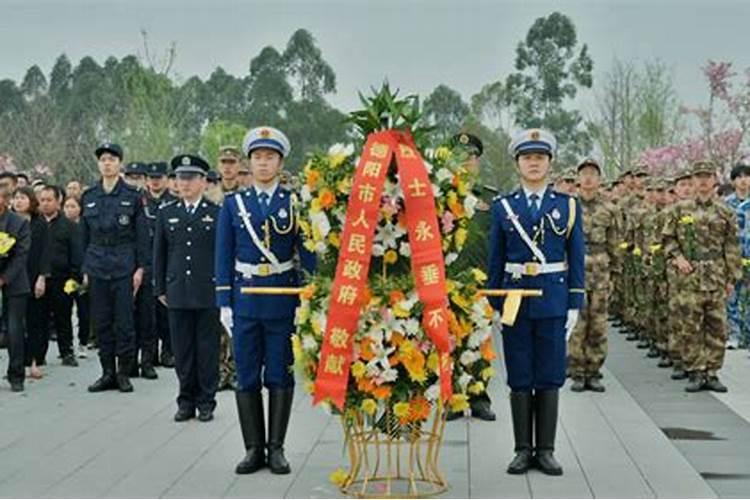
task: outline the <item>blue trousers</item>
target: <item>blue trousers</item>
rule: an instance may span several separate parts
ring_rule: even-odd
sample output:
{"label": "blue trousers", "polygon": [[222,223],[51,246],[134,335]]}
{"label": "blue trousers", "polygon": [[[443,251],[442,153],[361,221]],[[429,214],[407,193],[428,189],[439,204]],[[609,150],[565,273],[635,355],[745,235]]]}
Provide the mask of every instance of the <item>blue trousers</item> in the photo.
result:
{"label": "blue trousers", "polygon": [[566,361],[565,317],[534,319],[518,317],[513,326],[503,325],[502,336],[508,386],[515,392],[528,392],[534,390],[550,390],[562,387],[565,381]]}
{"label": "blue trousers", "polygon": [[286,389],[294,387],[293,365],[294,361],[291,342],[291,335],[295,332],[294,318],[268,319],[252,319],[236,316],[234,320],[233,335],[234,356],[237,372],[237,385],[239,391],[258,391],[263,386],[269,389]]}

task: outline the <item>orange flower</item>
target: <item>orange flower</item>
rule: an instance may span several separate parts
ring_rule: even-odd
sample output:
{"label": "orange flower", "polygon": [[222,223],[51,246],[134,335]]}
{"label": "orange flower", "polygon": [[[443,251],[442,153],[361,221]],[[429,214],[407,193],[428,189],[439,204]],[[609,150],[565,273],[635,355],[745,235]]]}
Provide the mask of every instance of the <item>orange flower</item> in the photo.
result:
{"label": "orange flower", "polygon": [[410,403],[410,414],[409,416],[411,421],[419,421],[426,420],[430,416],[431,406],[428,400],[422,396],[416,396]]}
{"label": "orange flower", "polygon": [[396,290],[389,293],[389,302],[392,306],[405,299],[405,295],[402,291],[398,290]]}
{"label": "orange flower", "polygon": [[308,300],[312,299],[316,289],[314,284],[310,284],[312,285],[305,286],[302,291],[300,295],[302,299]]}
{"label": "orange flower", "polygon": [[481,344],[480,349],[481,354],[483,359],[487,361],[491,361],[495,359],[496,355],[492,343],[492,338],[490,337]]}
{"label": "orange flower", "polygon": [[318,181],[320,177],[320,172],[312,169],[307,172],[306,183],[308,187],[312,190],[314,188]]}
{"label": "orange flower", "polygon": [[330,190],[326,188],[320,193],[319,198],[322,209],[327,209],[331,207],[335,204],[336,200],[334,193]]}
{"label": "orange flower", "polygon": [[465,216],[465,212],[462,204],[457,201],[449,201],[448,205],[450,210],[456,218],[462,218]]}
{"label": "orange flower", "polygon": [[362,292],[361,297],[362,302],[360,304],[365,305],[369,304],[372,298],[372,293],[369,287],[365,286],[365,287]]}
{"label": "orange flower", "polygon": [[375,387],[373,383],[368,377],[363,377],[357,380],[357,386],[359,391],[372,393],[374,391]]}
{"label": "orange flower", "polygon": [[373,359],[375,355],[371,347],[372,341],[368,338],[363,338],[360,342],[360,358],[365,361],[369,361]]}
{"label": "orange flower", "polygon": [[371,391],[373,396],[377,399],[382,400],[387,399],[391,394],[391,387],[386,385],[382,385],[375,388]]}

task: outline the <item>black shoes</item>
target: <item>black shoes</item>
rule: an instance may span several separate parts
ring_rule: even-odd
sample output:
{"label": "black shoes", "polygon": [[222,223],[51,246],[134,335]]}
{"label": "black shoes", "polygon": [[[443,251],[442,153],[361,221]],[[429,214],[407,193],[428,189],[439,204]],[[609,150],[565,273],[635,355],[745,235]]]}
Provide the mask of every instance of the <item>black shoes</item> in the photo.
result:
{"label": "black shoes", "polygon": [[586,387],[586,381],[584,377],[577,376],[573,378],[573,382],[571,386],[571,391],[576,392],[581,392],[585,391]]}
{"label": "black shoes", "polygon": [[515,456],[507,468],[507,473],[512,474],[524,474],[532,467],[533,463],[532,432],[533,420],[533,395],[529,392],[511,392],[510,397],[513,428],[515,444]]}
{"label": "black shoes", "polygon": [[491,403],[489,399],[485,397],[482,397],[470,402],[471,410],[472,417],[485,421],[495,421],[496,417],[495,413],[491,410]]}
{"label": "black shoes", "polygon": [[685,391],[691,393],[702,391],[705,381],[702,373],[694,372],[690,373],[688,385],[685,387]]}
{"label": "black shoes", "polygon": [[673,362],[668,357],[664,356],[662,356],[662,357],[657,365],[660,368],[668,368],[673,366]]}
{"label": "black shoes", "polygon": [[464,416],[464,412],[452,411],[448,411],[446,414],[446,421],[454,421],[459,419],[463,417]]}
{"label": "black shoes", "polygon": [[715,392],[724,393],[728,392],[728,388],[721,382],[719,381],[718,377],[714,376],[709,376],[706,380],[704,384],[704,389],[706,389]]}
{"label": "black shoes", "polygon": [[196,412],[192,409],[183,408],[179,408],[174,417],[174,422],[184,422],[194,418]]}
{"label": "black shoes", "polygon": [[165,351],[162,351],[161,358],[161,365],[168,368],[174,368],[175,364],[173,353]]}
{"label": "black shoes", "polygon": [[198,420],[202,422],[207,422],[212,421],[214,417],[212,409],[199,409],[198,416]]}
{"label": "black shoes", "polygon": [[71,353],[64,355],[62,359],[62,363],[60,363],[64,366],[77,367],[80,366],[75,357],[72,353]]}
{"label": "black shoes", "polygon": [[15,380],[17,381],[11,381],[10,384],[12,393],[13,392],[23,392],[24,390],[24,382],[19,380]]}
{"label": "black shoes", "polygon": [[119,391],[124,393],[133,392],[134,389],[129,378],[129,374],[135,362],[135,358],[127,357],[120,357],[118,361],[118,372],[116,378],[117,384]]}
{"label": "black shoes", "polygon": [[114,358],[106,359],[100,357],[100,362],[103,372],[101,377],[91,385],[88,387],[88,391],[93,393],[118,389],[118,385],[115,373],[115,362]]}
{"label": "black shoes", "polygon": [[605,392],[605,388],[599,379],[594,377],[590,377],[586,379],[586,389],[591,391],[600,393]]}

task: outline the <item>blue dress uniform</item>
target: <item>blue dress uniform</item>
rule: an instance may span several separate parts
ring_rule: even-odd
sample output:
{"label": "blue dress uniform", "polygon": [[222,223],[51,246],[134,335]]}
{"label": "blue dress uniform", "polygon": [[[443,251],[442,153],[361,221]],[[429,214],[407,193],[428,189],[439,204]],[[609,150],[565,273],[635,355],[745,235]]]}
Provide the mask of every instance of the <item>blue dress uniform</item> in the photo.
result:
{"label": "blue dress uniform", "polygon": [[[237,373],[237,405],[247,455],[235,471],[239,473],[253,473],[265,464],[265,437],[261,389],[264,385],[269,391],[269,417],[268,462],[272,472],[287,473],[288,469],[282,448],[292,402],[294,380],[291,368],[293,364],[291,336],[295,329],[294,317],[299,301],[298,296],[242,295],[241,287],[298,287],[302,280],[293,260],[299,256],[303,268],[311,273],[316,265],[314,255],[303,247],[301,234],[296,221],[294,195],[278,184],[265,192],[256,187],[226,196],[220,212],[216,243],[216,291],[217,305],[222,308],[231,307],[233,319],[233,344]],[[285,157],[289,151],[289,143],[283,133],[270,127],[259,127],[248,132],[242,147],[248,156],[257,149],[270,149]]]}
{"label": "blue dress uniform", "polygon": [[[174,367],[174,358],[172,352],[167,309],[162,303],[155,299],[152,268],[153,255],[149,254],[144,272],[144,282],[136,300],[136,309],[137,333],[139,337],[139,347],[141,351],[141,370],[143,378],[156,378],[156,373],[152,366],[160,364],[167,367]],[[143,205],[144,213],[148,227],[149,241],[149,248],[153,248],[153,244],[156,227],[157,216],[161,208],[178,200],[166,189],[161,195],[156,197],[149,190],[145,190],[143,198]],[[168,172],[168,163],[163,161],[146,164],[146,176],[150,178],[155,177],[166,177]],[[161,340],[161,359],[159,359],[159,344]]]}
{"label": "blue dress uniform", "polygon": [[[179,381],[178,410],[175,416],[175,421],[184,421],[193,418],[197,408],[200,421],[211,421],[216,404],[215,395],[218,384],[219,342],[219,317],[216,305],[214,279],[215,231],[218,218],[219,206],[202,197],[191,206],[185,200],[175,201],[163,207],[158,213],[154,243],[154,262],[155,292],[157,296],[166,296],[169,319],[173,333],[172,346],[174,350],[176,371]],[[191,155],[181,155],[174,158],[171,164],[178,176],[205,175],[209,168],[208,163],[200,157]]]}
{"label": "blue dress uniform", "polygon": [[[133,390],[128,378],[135,355],[135,345],[132,277],[137,268],[144,268],[149,253],[147,228],[142,208],[140,193],[120,179],[109,193],[104,190],[101,182],[84,192],[82,199],[82,229],[84,252],[83,271],[89,278],[92,322],[99,344],[99,355],[103,373],[102,377],[88,389],[92,392],[118,388],[125,393]],[[97,158],[106,151],[122,158],[122,149],[116,144],[107,143],[96,149]],[[114,368],[117,356],[117,375]]]}
{"label": "blue dress uniform", "polygon": [[[577,315],[584,298],[584,264],[585,248],[580,206],[575,199],[546,187],[542,193],[533,193],[528,196],[524,188],[494,199],[492,207],[488,288],[541,289],[542,297],[524,298],[514,324],[510,326],[504,325],[502,333],[508,384],[511,389],[511,402],[517,457],[508,469],[510,473],[522,473],[535,461],[543,472],[557,475],[563,473],[558,464],[548,461],[552,456],[557,415],[558,389],[564,384],[566,367],[566,319]],[[527,153],[545,153],[552,159],[556,145],[554,137],[546,131],[535,129],[520,133],[511,143],[510,152],[516,158]],[[535,416],[537,460],[531,461],[531,418]],[[503,298],[491,298],[490,302],[495,309],[502,310]]]}

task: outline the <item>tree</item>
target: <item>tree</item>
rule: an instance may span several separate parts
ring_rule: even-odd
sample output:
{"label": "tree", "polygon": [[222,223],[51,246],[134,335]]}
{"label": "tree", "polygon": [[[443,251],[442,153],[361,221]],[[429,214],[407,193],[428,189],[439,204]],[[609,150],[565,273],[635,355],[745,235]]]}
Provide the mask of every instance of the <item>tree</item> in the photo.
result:
{"label": "tree", "polygon": [[515,72],[507,77],[505,87],[515,115],[516,124],[523,128],[534,127],[546,128],[555,134],[559,144],[561,161],[576,161],[576,156],[589,153],[591,143],[588,133],[581,127],[582,117],[578,111],[566,109],[565,104],[575,98],[580,87],[591,88],[593,80],[592,74],[593,64],[585,44],[579,48],[575,27],[572,21],[565,15],[555,12],[549,16],[538,18],[529,29],[524,42],[519,43],[516,50]]}
{"label": "tree", "polygon": [[334,71],[323,58],[320,49],[316,46],[314,37],[306,30],[300,28],[292,36],[288,42],[282,57],[288,76],[293,82],[299,97],[302,101],[310,101],[323,98],[326,94],[334,93],[336,89],[336,80]]}
{"label": "tree", "polygon": [[434,127],[434,131],[432,136],[437,142],[434,146],[444,143],[455,134],[459,132],[470,111],[469,107],[463,100],[458,92],[445,85],[442,84],[437,86],[429,96],[425,99],[423,108],[424,118],[430,126]]}

